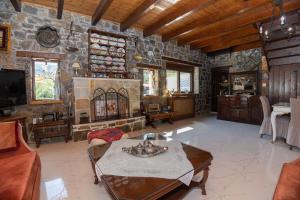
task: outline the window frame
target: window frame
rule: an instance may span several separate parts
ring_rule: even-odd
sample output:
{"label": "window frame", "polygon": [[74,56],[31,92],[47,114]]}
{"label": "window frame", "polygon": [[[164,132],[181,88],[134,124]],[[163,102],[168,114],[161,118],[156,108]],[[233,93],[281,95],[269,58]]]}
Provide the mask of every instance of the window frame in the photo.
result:
{"label": "window frame", "polygon": [[192,72],[180,71],[178,71],[178,84],[179,92],[183,92],[181,90],[181,73],[186,73],[190,74],[190,91],[187,93],[194,93],[194,83],[193,85],[194,81],[194,76]]}
{"label": "window frame", "polygon": [[[32,58],[32,77],[31,84],[32,88],[31,97],[31,103],[32,105],[49,104],[58,104],[63,103],[62,97],[61,86],[62,86],[61,81],[60,61],[61,60],[56,59],[38,58]],[[45,62],[52,62],[57,63],[58,67],[58,71],[59,75],[58,77],[59,87],[59,99],[36,99],[35,90],[35,63],[36,61]]]}
{"label": "window frame", "polygon": [[[172,71],[176,71],[177,73],[177,85],[178,91],[175,92],[183,93],[182,92],[180,86],[180,73],[182,72],[186,73],[190,73],[190,90],[189,94],[193,94],[194,92],[194,68],[190,69],[189,68],[185,69],[180,69],[182,68],[187,67],[183,65],[182,64],[180,68],[178,67],[168,67],[167,65],[166,71],[167,69],[166,74],[166,80],[167,78],[167,72],[168,70]],[[166,88],[168,88],[167,85],[167,79],[166,82]]]}
{"label": "window frame", "polygon": [[[142,96],[145,98],[150,97],[158,97],[159,95],[159,77],[160,79],[159,74],[159,69],[148,67],[150,68],[144,68],[146,67],[142,68],[141,69],[143,73],[143,77],[142,81],[143,79],[141,86],[142,84],[142,88],[143,94]],[[144,70],[151,71],[156,71],[157,73],[157,94],[153,95],[148,95],[144,94]]]}

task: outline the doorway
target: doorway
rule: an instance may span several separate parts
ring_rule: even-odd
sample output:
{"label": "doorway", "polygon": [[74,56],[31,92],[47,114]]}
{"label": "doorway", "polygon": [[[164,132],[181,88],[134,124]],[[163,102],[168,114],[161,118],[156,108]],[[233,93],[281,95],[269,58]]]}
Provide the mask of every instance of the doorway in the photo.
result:
{"label": "doorway", "polygon": [[229,91],[230,86],[229,79],[229,67],[231,66],[222,66],[224,67],[220,67],[212,68],[211,71],[212,89],[211,113],[212,112],[217,112],[218,110],[218,96],[221,95],[229,95],[230,93],[230,89]]}

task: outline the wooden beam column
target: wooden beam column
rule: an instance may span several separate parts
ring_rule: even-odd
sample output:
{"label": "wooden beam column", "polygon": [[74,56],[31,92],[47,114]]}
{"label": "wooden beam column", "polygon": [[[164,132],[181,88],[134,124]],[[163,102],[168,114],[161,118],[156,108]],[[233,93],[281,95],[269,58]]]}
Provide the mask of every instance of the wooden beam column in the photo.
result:
{"label": "wooden beam column", "polygon": [[114,0],[101,0],[94,13],[92,17],[92,24],[93,26],[97,24],[107,10],[113,1]]}
{"label": "wooden beam column", "polygon": [[17,12],[21,12],[21,0],[10,0],[11,2],[11,3]]}
{"label": "wooden beam column", "polygon": [[216,0],[206,0],[204,1],[194,0],[190,3],[183,6],[180,5],[180,2],[174,5],[177,6],[177,5],[179,6],[175,9],[171,10],[172,9],[167,9],[158,20],[148,26],[144,29],[144,36],[146,37],[151,35],[158,31],[160,29],[176,20],[177,20],[186,15],[192,14],[211,5],[216,2],[218,1]]}
{"label": "wooden beam column", "polygon": [[229,6],[229,7],[216,13],[211,13],[205,17],[199,18],[199,19],[183,25],[173,30],[162,35],[162,37],[163,41],[167,41],[171,39],[173,39],[187,32],[192,32],[190,31],[195,30],[200,27],[204,27],[217,22],[224,19],[233,17],[234,16],[240,15],[245,12],[247,12],[252,9],[254,9],[260,6],[270,3],[265,1],[259,0],[254,0],[250,1],[239,1],[235,3],[228,2]]}
{"label": "wooden beam column", "polygon": [[139,20],[151,7],[151,6],[155,4],[158,0],[146,0],[144,1],[122,22],[121,22],[120,26],[120,30],[123,31],[124,31],[129,28]]}
{"label": "wooden beam column", "polygon": [[64,0],[58,0],[57,16],[57,19],[62,19],[63,10],[64,4]]}
{"label": "wooden beam column", "polygon": [[[201,38],[207,37],[208,35],[211,36],[219,34],[221,32],[228,32],[241,27],[261,21],[266,20],[270,18],[272,14],[272,4],[267,4],[269,5],[264,5],[259,7],[255,9],[250,10],[239,15],[233,16],[209,25],[206,27],[201,28],[200,30],[194,31],[188,34],[182,38],[178,39],[178,44],[180,45],[188,43],[191,43]],[[285,3],[283,7],[284,7],[285,12],[287,12],[298,9],[300,8],[300,1],[296,1],[290,0]],[[278,13],[278,9],[276,13],[277,15]]]}

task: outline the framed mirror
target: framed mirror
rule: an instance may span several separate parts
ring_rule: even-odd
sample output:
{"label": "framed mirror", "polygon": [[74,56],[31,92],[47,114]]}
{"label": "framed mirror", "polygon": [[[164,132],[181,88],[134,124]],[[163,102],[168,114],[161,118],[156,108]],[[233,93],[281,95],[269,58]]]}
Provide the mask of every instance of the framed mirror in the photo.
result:
{"label": "framed mirror", "polygon": [[10,47],[10,26],[6,25],[4,25],[0,24],[0,51],[8,51]]}

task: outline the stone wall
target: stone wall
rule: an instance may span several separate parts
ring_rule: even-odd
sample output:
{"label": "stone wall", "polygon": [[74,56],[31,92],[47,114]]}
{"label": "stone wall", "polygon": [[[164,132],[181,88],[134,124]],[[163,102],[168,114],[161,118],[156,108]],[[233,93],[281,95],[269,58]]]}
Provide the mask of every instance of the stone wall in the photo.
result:
{"label": "stone wall", "polygon": [[244,51],[235,52],[231,53],[227,53],[220,55],[216,56],[213,58],[211,58],[211,62],[213,63],[214,67],[223,66],[233,66],[229,68],[231,73],[235,72],[252,71],[258,70],[261,65],[261,61],[262,53],[260,48],[255,48],[257,49],[252,49]]}
{"label": "stone wall", "polygon": [[[0,0],[0,23],[6,23],[12,25],[12,33],[11,37],[12,45],[12,50],[8,53],[0,53],[0,65],[4,68],[12,68],[25,70],[27,78],[27,87],[28,105],[16,107],[16,113],[28,115],[28,122],[32,122],[32,117],[40,115],[44,112],[57,111],[64,111],[69,99],[68,93],[73,95],[72,84],[72,78],[74,75],[71,65],[75,62],[80,62],[82,67],[79,73],[82,77],[88,69],[88,55],[87,57],[88,37],[87,31],[91,26],[91,17],[72,12],[64,11],[62,19],[58,20],[56,17],[56,10],[51,8],[44,7],[24,2],[22,5],[22,12],[16,13],[9,0]],[[162,58],[163,55],[173,57],[178,59],[200,63],[207,63],[199,67],[199,74],[196,78],[199,84],[199,99],[202,99],[199,105],[205,102],[203,99],[207,99],[207,88],[209,77],[209,62],[206,56],[199,51],[194,50],[190,50],[189,46],[178,47],[176,41],[162,43],[161,36],[155,35],[144,38],[141,30],[132,28],[121,34],[138,36],[139,41],[136,49],[134,39],[129,39],[127,46],[127,65],[128,71],[136,71],[137,62],[132,58],[136,51],[140,51],[143,57],[142,63],[154,65],[161,67],[161,73],[160,94],[162,94],[165,86],[164,76],[165,64]],[[16,57],[16,50],[58,53],[66,53],[66,59],[61,61],[60,66],[61,73],[62,97],[65,104],[49,105],[30,105],[32,89],[31,84],[32,67],[31,59]],[[44,25],[50,25],[55,27],[59,32],[61,39],[60,45],[54,48],[45,48],[39,45],[35,39],[35,35],[39,27]],[[79,48],[79,52],[69,53],[65,49],[71,21],[74,21],[75,37],[72,41]],[[119,24],[110,21],[102,20],[93,28],[110,32],[120,33]],[[148,51],[153,51],[154,57],[149,56]],[[207,105],[202,105],[203,108]]]}

